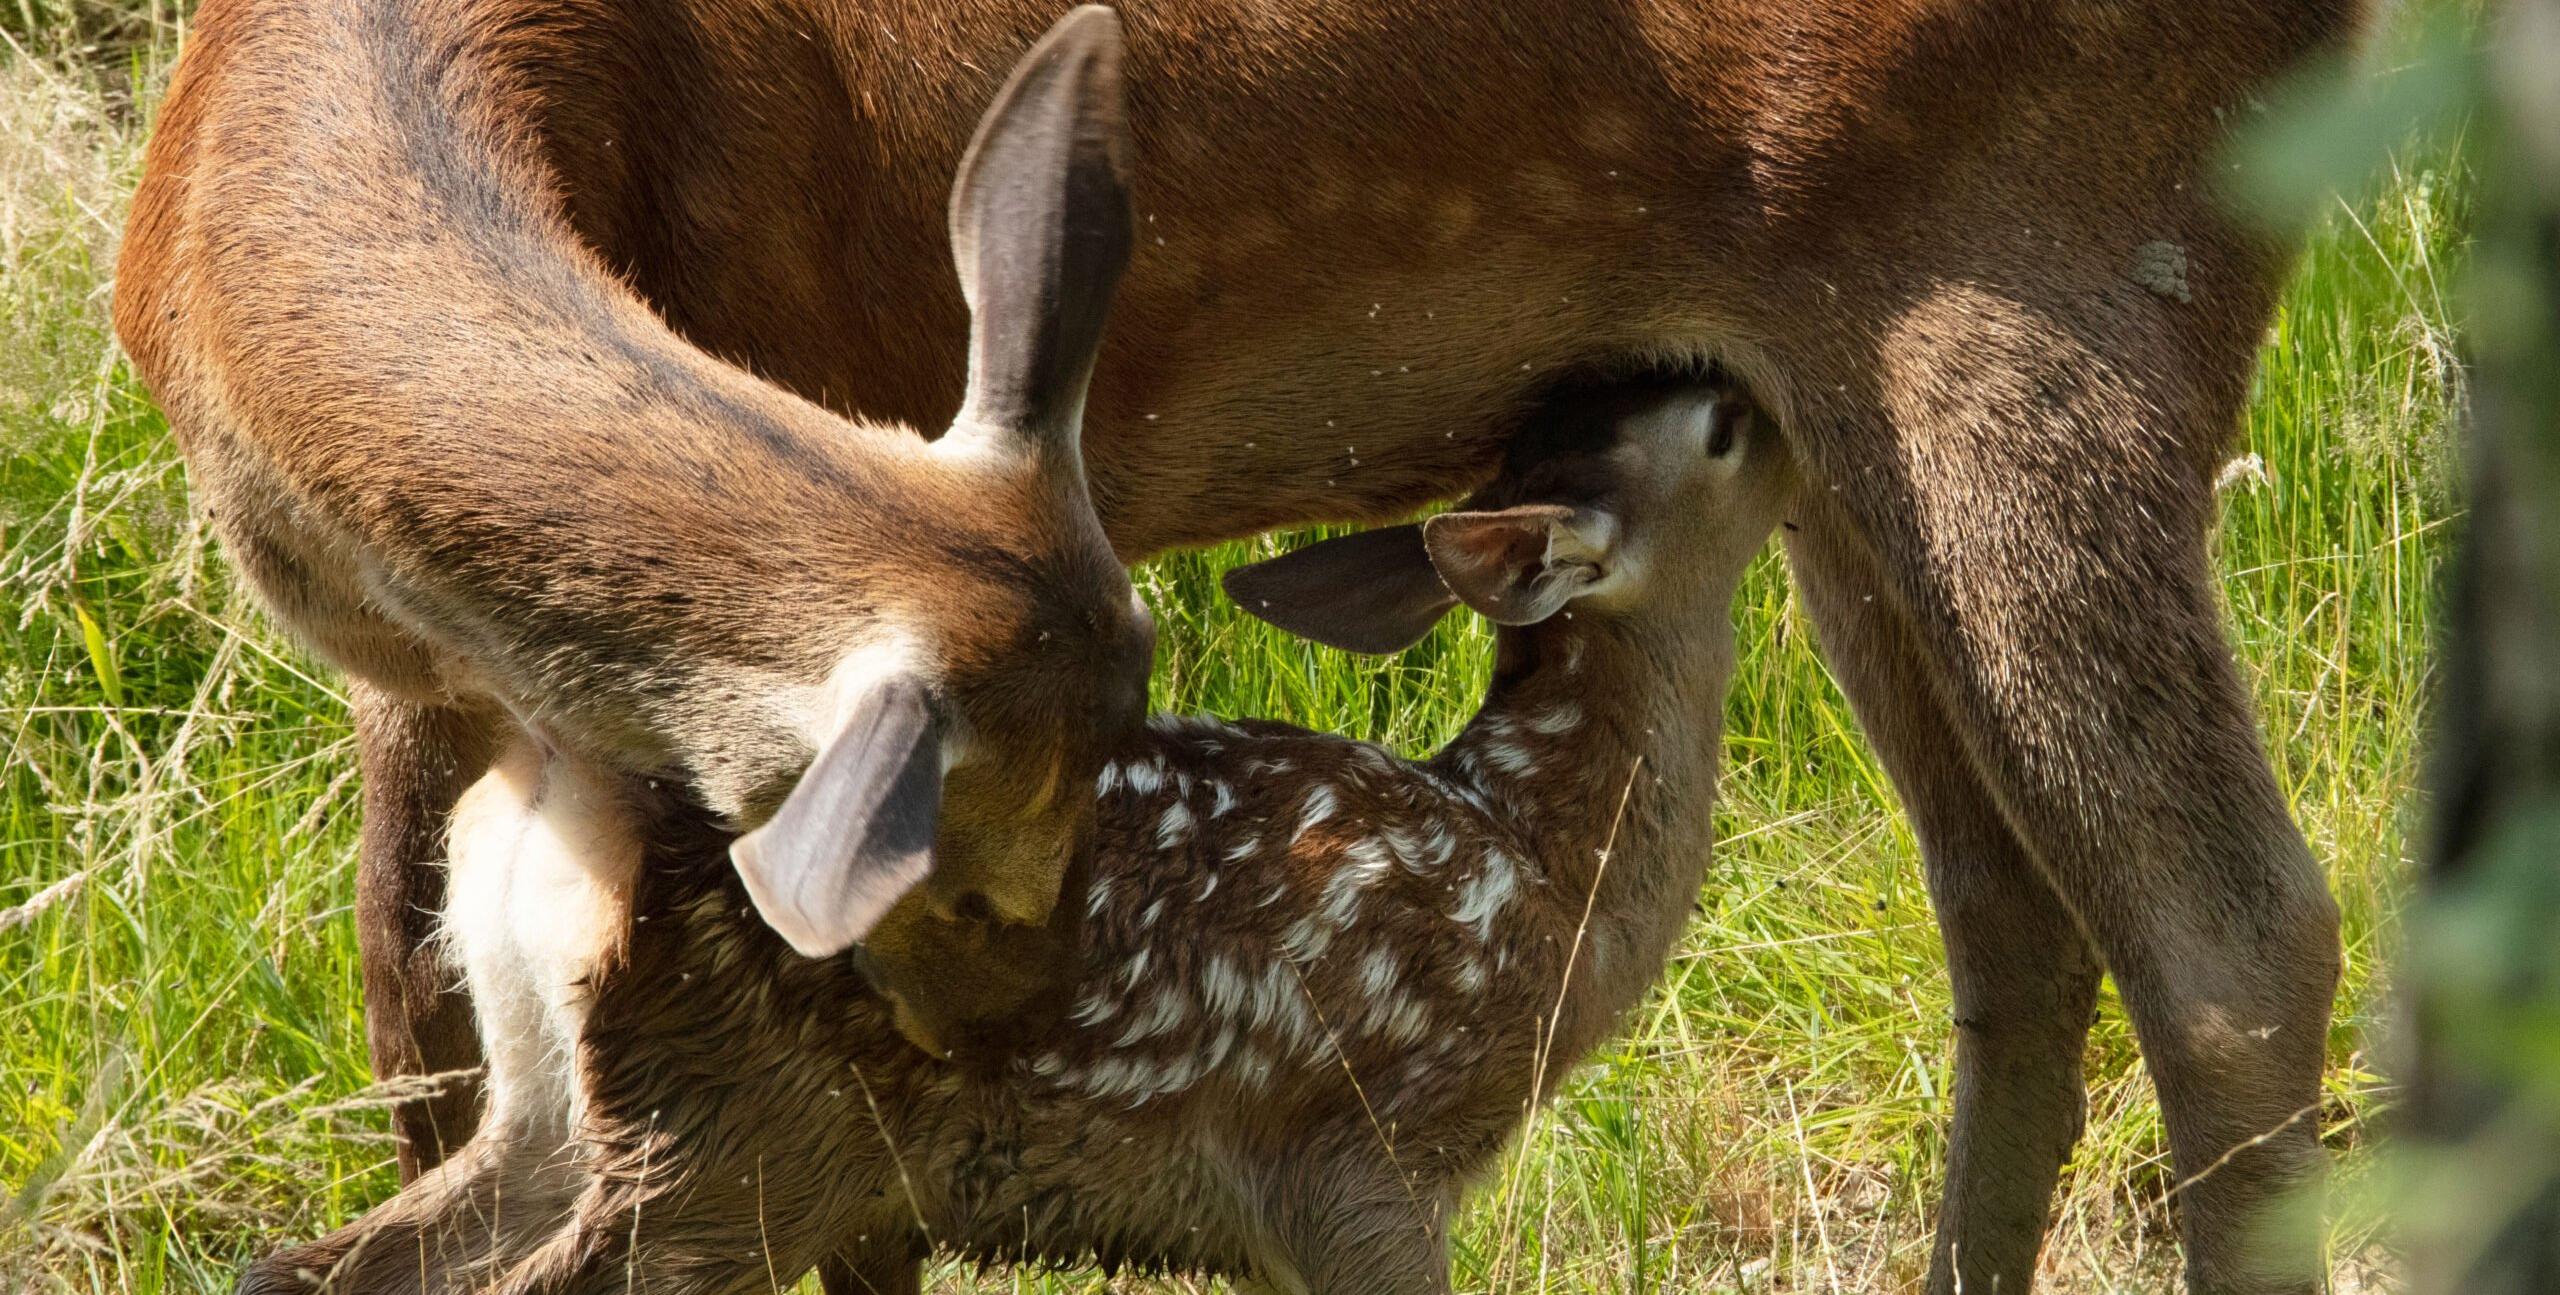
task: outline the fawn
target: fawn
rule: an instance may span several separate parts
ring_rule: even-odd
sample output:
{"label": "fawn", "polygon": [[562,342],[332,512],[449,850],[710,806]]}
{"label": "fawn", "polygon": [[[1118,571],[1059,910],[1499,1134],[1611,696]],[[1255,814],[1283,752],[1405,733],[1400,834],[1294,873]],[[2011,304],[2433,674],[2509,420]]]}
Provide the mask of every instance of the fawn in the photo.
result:
{"label": "fawn", "polygon": [[[572,1080],[562,1039],[547,1077],[497,1073],[491,1127],[455,1160],[343,1234],[262,1266],[279,1291],[293,1271],[336,1269],[332,1290],[426,1289],[735,1291],[830,1264],[832,1290],[911,1289],[917,1256],[936,1245],[991,1259],[1077,1259],[1224,1273],[1285,1291],[1445,1291],[1444,1225],[1461,1189],[1655,976],[1689,913],[1708,858],[1719,722],[1690,700],[1721,695],[1733,656],[1730,599],[1792,490],[1788,449],[1737,389],[1717,378],[1622,382],[1558,394],[1528,419],[1499,478],[1457,513],[1326,542],[1230,573],[1229,592],[1255,614],[1324,641],[1372,651],[1403,647],[1461,601],[1502,625],[1491,695],[1462,734],[1428,762],[1271,722],[1160,718],[1101,773],[1099,840],[1081,896],[1081,963],[1017,1038],[941,1060],[909,1046],[848,961],[799,958],[759,922],[728,871],[686,864],[718,846],[678,828],[609,845],[637,878],[629,948],[591,979]],[[471,825],[546,813],[484,786],[465,798],[453,886],[458,905],[485,891]],[[464,949],[485,1022],[544,1010]],[[550,807],[552,830],[596,839]],[[493,1042],[502,1072],[520,1054]]]}

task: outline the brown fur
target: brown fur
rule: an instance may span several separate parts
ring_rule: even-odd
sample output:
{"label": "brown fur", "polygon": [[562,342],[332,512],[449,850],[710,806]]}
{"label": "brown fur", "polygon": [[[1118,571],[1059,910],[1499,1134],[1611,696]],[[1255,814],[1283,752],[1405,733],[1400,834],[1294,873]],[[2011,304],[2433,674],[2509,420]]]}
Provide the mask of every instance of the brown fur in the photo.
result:
{"label": "brown fur", "polygon": [[[1942,903],[1963,1004],[1956,1149],[1931,1289],[2024,1289],[2051,1179],[2079,1118],[2073,1078],[2091,957],[2117,976],[2159,1081],[2179,1176],[2213,1172],[2183,1194],[2192,1283],[2200,1291],[2309,1291],[2306,1260],[2253,1260],[2243,1242],[2258,1208],[2317,1164],[2309,1120],[2336,957],[2334,912],[2271,775],[2218,623],[2206,563],[2210,467],[2228,442],[2283,265],[2281,250],[2236,230],[2214,204],[2220,126],[2288,68],[2349,38],[2358,0],[1829,0],[1672,6],[1423,0],[1294,6],[1165,0],[1130,15],[1140,245],[1092,391],[1087,438],[1104,524],[1124,557],[1300,520],[1388,516],[1481,478],[1504,418],[1557,371],[1625,358],[1721,356],[1782,415],[1811,486],[1793,553],[1831,655],[1910,802]],[[440,68],[528,146],[518,174],[683,337],[831,408],[931,427],[959,397],[961,304],[941,266],[941,188],[995,77],[1055,12],[1041,1],[457,0],[417,7],[415,64]],[[367,427],[396,426],[387,374],[477,372],[452,342],[506,323],[445,276],[401,274],[373,293],[277,265],[392,265],[383,211],[414,223],[420,193],[269,170],[268,200],[244,216],[236,174],[367,128],[344,113],[382,73],[337,32],[335,7],[214,1],[203,9],[140,191],[118,304],[122,334],[192,443],[242,442],[198,474],[212,497],[267,500],[270,469],[342,484],[324,498],[417,510],[443,482],[553,477],[532,433],[595,409],[582,358],[564,355],[562,381],[475,396],[506,462],[273,433],[360,397]],[[295,503],[277,536],[229,521],[246,566],[313,571],[346,518]],[[767,614],[809,587],[751,563],[753,572],[638,636]],[[269,361],[227,358],[212,340],[241,300],[291,301]],[[550,529],[565,551],[598,539],[614,596],[635,592],[631,518]],[[397,526],[372,534],[424,570],[470,561]],[[348,649],[408,667],[409,645],[349,629]],[[2161,278],[2162,243],[2184,258],[2182,283]],[[266,241],[216,240],[222,220]]]}

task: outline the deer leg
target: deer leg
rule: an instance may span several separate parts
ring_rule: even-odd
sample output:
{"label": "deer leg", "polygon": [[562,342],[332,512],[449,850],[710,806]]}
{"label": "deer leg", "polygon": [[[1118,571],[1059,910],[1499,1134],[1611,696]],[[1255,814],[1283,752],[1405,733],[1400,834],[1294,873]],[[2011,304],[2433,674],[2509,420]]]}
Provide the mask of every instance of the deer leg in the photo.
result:
{"label": "deer leg", "polygon": [[817,1269],[823,1295],[920,1295],[922,1262],[906,1251],[873,1253],[841,1254],[821,1263]]}
{"label": "deer leg", "polygon": [[572,1208],[585,1179],[556,1144],[485,1130],[455,1154],[408,1185],[390,1201],[321,1239],[266,1256],[243,1273],[237,1295],[455,1295],[472,1290],[551,1234]]}
{"label": "deer leg", "polygon": [[1448,1202],[1433,1192],[1417,1194],[1401,1174],[1383,1169],[1350,1173],[1288,1173],[1264,1186],[1265,1216],[1258,1274],[1241,1289],[1302,1292],[1306,1295],[1447,1295],[1451,1290],[1447,1249]]}
{"label": "deer leg", "polygon": [[1815,397],[1796,438],[1815,468],[1808,488],[1832,492],[1885,574],[1879,590],[1911,626],[1955,738],[2031,855],[2092,936],[2125,997],[2159,1093],[2173,1153],[2191,1289],[2213,1295],[2314,1292],[2321,1281],[2312,1250],[2266,1234],[2272,1208],[2319,1178],[2318,1105],[2328,1012],[2338,970],[2337,911],[2274,778],[2220,626],[2206,549],[2212,457],[2236,416],[2248,339],[2226,339],[2233,373],[2203,373],[2204,341],[2146,333],[2168,315],[2140,289],[2093,288],[2095,321],[2081,317],[2078,297],[2047,311],[1960,280],[1931,283],[1884,325],[1881,352]]}
{"label": "deer leg", "polygon": [[[494,717],[465,709],[424,705],[358,683],[351,694],[364,795],[356,906],[369,1050],[377,1080],[449,1074],[476,1069],[482,1059],[469,997],[456,986],[434,940],[434,923],[444,906],[446,833],[453,807],[463,791],[486,771],[495,755],[500,726]],[[475,1078],[455,1075],[430,1093],[401,1101],[391,1111],[400,1179],[411,1183],[469,1138],[478,1117],[479,1085]]]}
{"label": "deer leg", "polygon": [[481,1042],[489,1056],[487,1116],[461,1154],[413,1182],[391,1202],[318,1242],[269,1257],[243,1278],[244,1292],[307,1290],[316,1280],[353,1295],[431,1295],[475,1289],[560,1228],[589,1182],[573,1133],[579,1120],[571,1054],[598,966],[624,938],[628,891],[640,857],[633,824],[612,778],[519,740],[455,805],[444,921],[471,995]]}
{"label": "deer leg", "polygon": [[[685,1291],[692,1295],[737,1295],[787,1289],[816,1267],[830,1294],[918,1290],[919,1264],[911,1256],[896,1262],[886,1250],[847,1257],[829,1248],[842,1234],[830,1216],[795,1212],[787,1202],[767,1210],[756,1176],[730,1177],[729,1166],[679,1161],[651,1181],[620,1178],[593,1183],[570,1219],[484,1293],[488,1295],[618,1295],[647,1290]],[[780,1192],[807,1187],[798,1177],[808,1166],[794,1164],[792,1179],[776,1174],[764,1180]]]}
{"label": "deer leg", "polygon": [[2005,819],[1967,756],[1947,749],[1951,723],[1923,669],[1919,645],[1893,608],[1872,598],[1882,575],[1835,515],[1822,515],[1828,495],[1806,498],[1786,539],[1790,561],[1834,671],[1903,800],[1918,839],[1947,954],[1955,1002],[1954,1118],[1928,1290],[1934,1295],[1963,1291],[2025,1292],[2032,1283],[2058,1174],[2083,1128],[2085,1101],[2082,1055],[2100,976],[2095,950]]}

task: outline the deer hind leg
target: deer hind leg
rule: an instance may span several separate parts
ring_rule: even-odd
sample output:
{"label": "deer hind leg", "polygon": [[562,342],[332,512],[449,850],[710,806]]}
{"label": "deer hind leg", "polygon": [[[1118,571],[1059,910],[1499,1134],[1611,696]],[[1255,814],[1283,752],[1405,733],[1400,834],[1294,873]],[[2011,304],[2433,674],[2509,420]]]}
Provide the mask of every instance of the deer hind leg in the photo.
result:
{"label": "deer hind leg", "polygon": [[[455,982],[434,936],[434,922],[445,906],[447,826],[460,795],[486,772],[495,755],[502,719],[480,711],[417,703],[360,683],[351,690],[364,798],[356,908],[369,1048],[377,1080],[452,1074],[477,1069],[483,1059],[469,998]],[[477,1078],[452,1078],[431,1094],[401,1102],[391,1110],[397,1160],[402,1182],[412,1182],[468,1139],[477,1120],[480,1093]]]}
{"label": "deer hind leg", "polygon": [[2058,1174],[2083,1128],[2085,1101],[2082,1056],[2101,974],[2094,948],[2004,817],[1967,755],[1951,748],[1951,721],[1923,667],[1918,643],[1891,605],[1872,596],[1883,585],[1881,570],[1821,493],[1794,513],[1787,541],[1790,561],[1834,672],[1903,799],[1920,844],[1945,947],[1955,1000],[1954,1119],[1928,1290],[2025,1292],[2032,1283]]}
{"label": "deer hind leg", "polygon": [[2262,1235],[2271,1207],[2318,1178],[2317,1111],[2328,1011],[2338,969],[2337,912],[2273,776],[2219,623],[2207,554],[2210,458],[2236,413],[2248,339],[2223,339],[2230,373],[2201,372],[2215,348],[2166,334],[2161,301],[2117,294],[2044,312],[1986,289],[1948,281],[1931,286],[1888,325],[1871,367],[1835,376],[1869,383],[1870,408],[1842,381],[1843,404],[1803,421],[1798,442],[1883,568],[1888,599],[1911,626],[1954,735],[2030,854],[2089,931],[2125,997],[2161,1099],[2178,1176],[2190,1287],[2198,1292],[2312,1292],[2320,1284],[2315,1256]]}
{"label": "deer hind leg", "polygon": [[579,1112],[570,1065],[590,983],[599,965],[623,944],[639,850],[633,824],[611,780],[521,741],[460,799],[454,813],[445,925],[471,993],[489,1066],[487,1117],[462,1151],[379,1208],[327,1238],[262,1260],[243,1280],[243,1291],[308,1291],[321,1279],[327,1290],[377,1295],[473,1290],[558,1229],[588,1183],[572,1139]]}

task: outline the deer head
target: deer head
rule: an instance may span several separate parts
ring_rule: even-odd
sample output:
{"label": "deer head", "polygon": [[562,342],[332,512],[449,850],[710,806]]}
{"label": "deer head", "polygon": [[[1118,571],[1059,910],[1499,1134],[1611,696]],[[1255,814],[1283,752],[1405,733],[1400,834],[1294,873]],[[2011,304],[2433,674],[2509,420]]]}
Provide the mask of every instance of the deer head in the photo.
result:
{"label": "deer head", "polygon": [[1065,17],[1018,64],[978,127],[951,194],[950,240],[972,319],[967,399],[948,433],[926,446],[916,501],[944,532],[924,537],[916,568],[885,584],[873,633],[842,659],[807,710],[815,756],[771,815],[730,851],[763,917],[801,952],[818,957],[847,949],[920,885],[936,913],[1037,924],[1048,917],[1065,872],[1090,835],[1091,789],[1104,751],[1142,721],[1154,629],[1105,537],[1089,496],[1079,441],[1083,404],[1107,310],[1132,246],[1117,16],[1091,5]]}

